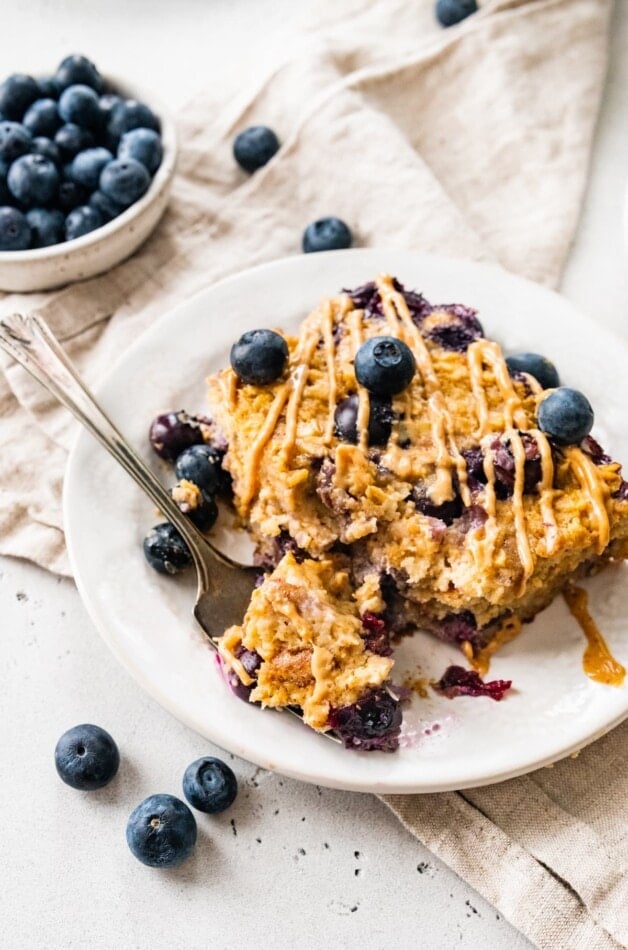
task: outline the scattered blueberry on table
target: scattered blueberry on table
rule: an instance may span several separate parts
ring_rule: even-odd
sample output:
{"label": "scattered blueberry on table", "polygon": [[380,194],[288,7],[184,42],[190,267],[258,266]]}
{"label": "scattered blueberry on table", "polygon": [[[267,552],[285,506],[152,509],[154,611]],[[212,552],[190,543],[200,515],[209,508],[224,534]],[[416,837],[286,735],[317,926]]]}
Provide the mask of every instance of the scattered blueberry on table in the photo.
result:
{"label": "scattered blueberry on table", "polygon": [[477,0],[437,0],[435,7],[436,17],[443,27],[450,27],[467,18],[478,10]]}
{"label": "scattered blueberry on table", "polygon": [[82,724],[74,727],[64,733],[58,741],[55,750],[55,765],[58,773],[63,782],[76,789],[89,791],[98,789],[108,784],[115,776],[119,768],[120,758],[117,746],[110,734],[100,727],[90,724]]}
{"label": "scattered blueberry on table", "polygon": [[149,867],[168,868],[178,866],[191,855],[195,845],[197,836],[197,828],[195,818],[186,804],[174,796],[167,794],[155,794],[146,798],[134,809],[128,820],[126,832],[127,843],[134,856],[141,862]]}
{"label": "scattered blueberry on table", "polygon": [[282,375],[289,355],[286,342],[280,334],[268,329],[256,329],[244,333],[232,346],[230,356],[231,367],[242,382],[254,385],[265,385],[275,381]]}
{"label": "scattered blueberry on table", "polygon": [[550,360],[539,354],[526,352],[526,353],[512,355],[507,357],[505,361],[511,373],[525,373],[534,377],[544,389],[551,389],[560,386],[559,376],[555,366]]}
{"label": "scattered blueberry on table", "polygon": [[267,164],[280,148],[280,143],[274,131],[265,126],[252,126],[237,135],[234,141],[233,148],[234,158],[243,170],[252,173]]}
{"label": "scattered blueberry on table", "polygon": [[339,218],[331,216],[319,219],[308,225],[304,232],[302,240],[302,248],[304,253],[309,253],[350,248],[352,244],[352,234],[346,223]]}
{"label": "scattered blueberry on table", "polygon": [[401,340],[395,337],[380,336],[369,338],[359,349],[355,358],[355,373],[357,381],[371,393],[378,396],[391,396],[403,391],[413,378],[416,368],[414,356],[410,348]]}
{"label": "scattered blueberry on table", "polygon": [[[13,74],[0,84],[0,251],[13,251],[46,247],[81,237],[114,219],[144,195],[161,163],[163,154],[159,119],[146,104],[120,96],[106,87],[96,66],[84,56],[72,55],[64,59],[53,76],[38,79],[22,74]],[[58,214],[65,218],[60,226]]]}
{"label": "scattered blueberry on table", "polygon": [[539,427],[545,434],[559,444],[565,445],[576,444],[582,441],[591,431],[594,420],[593,410],[587,398],[579,391],[566,387],[560,387],[555,389],[543,399],[539,406],[537,415]]}
{"label": "scattered blueberry on table", "polygon": [[184,794],[188,802],[196,809],[206,813],[215,814],[226,810],[235,800],[238,789],[236,776],[230,767],[223,761],[214,757],[207,756],[198,759],[189,765],[184,774],[182,785]]}

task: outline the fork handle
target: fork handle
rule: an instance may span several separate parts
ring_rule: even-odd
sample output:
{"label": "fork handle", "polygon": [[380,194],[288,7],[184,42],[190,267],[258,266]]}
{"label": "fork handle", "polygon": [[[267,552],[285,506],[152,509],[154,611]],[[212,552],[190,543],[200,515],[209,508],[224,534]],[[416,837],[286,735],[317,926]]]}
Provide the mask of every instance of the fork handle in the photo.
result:
{"label": "fork handle", "polygon": [[37,380],[76,417],[79,422],[100,442],[137,483],[182,535],[194,560],[199,576],[199,589],[208,590],[212,587],[207,562],[218,559],[222,560],[197,529],[179,509],[164,487],[126,440],[98,404],[60,344],[43,319],[39,316],[14,314],[0,321],[0,346]]}

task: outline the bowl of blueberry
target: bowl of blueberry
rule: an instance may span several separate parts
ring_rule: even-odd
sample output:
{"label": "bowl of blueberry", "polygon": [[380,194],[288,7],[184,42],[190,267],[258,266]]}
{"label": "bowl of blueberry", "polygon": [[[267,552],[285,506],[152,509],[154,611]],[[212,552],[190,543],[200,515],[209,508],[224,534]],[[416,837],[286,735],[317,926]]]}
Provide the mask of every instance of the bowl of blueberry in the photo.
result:
{"label": "bowl of blueberry", "polygon": [[81,55],[68,55],[53,75],[39,78],[24,74],[13,74],[0,83],[0,290],[26,292],[50,289],[104,272],[132,254],[151,233],[166,208],[176,161],[176,135],[173,123],[161,108],[117,79],[102,76],[93,62]]}

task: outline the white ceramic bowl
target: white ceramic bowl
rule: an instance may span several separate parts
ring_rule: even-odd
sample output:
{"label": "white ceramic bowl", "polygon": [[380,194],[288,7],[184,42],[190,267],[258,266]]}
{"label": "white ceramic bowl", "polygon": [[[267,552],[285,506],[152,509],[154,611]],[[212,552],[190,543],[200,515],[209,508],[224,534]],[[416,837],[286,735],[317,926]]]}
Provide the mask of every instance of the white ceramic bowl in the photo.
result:
{"label": "white ceramic bowl", "polygon": [[88,278],[107,271],[134,253],[155,228],[167,205],[176,164],[177,150],[175,123],[151,94],[128,86],[116,77],[105,76],[106,84],[127,98],[133,98],[146,103],[160,119],[163,150],[162,161],[145,195],[116,218],[97,229],[75,240],[44,248],[20,251],[0,251],[0,290],[23,292],[43,291]]}

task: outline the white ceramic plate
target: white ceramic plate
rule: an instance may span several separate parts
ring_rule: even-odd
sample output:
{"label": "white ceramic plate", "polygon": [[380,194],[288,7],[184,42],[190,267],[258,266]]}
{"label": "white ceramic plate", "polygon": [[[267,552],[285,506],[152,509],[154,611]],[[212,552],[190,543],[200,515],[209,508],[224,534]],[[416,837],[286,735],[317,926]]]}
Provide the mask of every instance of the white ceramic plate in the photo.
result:
{"label": "white ceramic plate", "polygon": [[[434,792],[491,783],[521,774],[568,755],[618,724],[628,713],[628,689],[597,685],[582,671],[583,636],[560,599],[492,660],[491,677],[513,679],[514,687],[500,704],[486,698],[415,697],[405,713],[403,747],[395,754],[349,752],[307,729],[289,715],[250,706],[232,696],[224,685],[214,655],[193,620],[194,579],[164,578],[146,565],[140,548],[144,533],[156,519],[152,505],[119,467],[86,433],[81,433],[70,459],[65,486],[65,516],[70,557],[79,589],[95,624],[117,657],[150,694],[182,721],[221,746],[257,764],[303,780],[340,788],[376,792]],[[168,408],[204,409],[205,377],[227,363],[231,343],[246,329],[264,325],[294,327],[323,295],[364,282],[387,270],[434,302],[460,301],[478,307],[485,331],[512,351],[541,350],[558,364],[563,381],[587,392],[598,413],[594,433],[614,456],[628,461],[628,432],[624,423],[628,396],[628,353],[617,340],[576,312],[563,298],[494,267],[398,251],[364,250],[302,256],[274,262],[216,284],[156,323],[124,356],[97,393],[114,420],[164,481],[173,477],[150,452],[145,432],[155,413]],[[626,569],[616,566],[587,583],[592,610],[618,659],[628,662]],[[399,682],[407,672],[438,679],[449,664],[462,662],[458,650],[419,633],[396,649],[395,677]]]}

